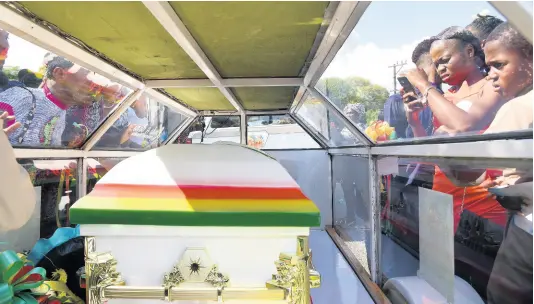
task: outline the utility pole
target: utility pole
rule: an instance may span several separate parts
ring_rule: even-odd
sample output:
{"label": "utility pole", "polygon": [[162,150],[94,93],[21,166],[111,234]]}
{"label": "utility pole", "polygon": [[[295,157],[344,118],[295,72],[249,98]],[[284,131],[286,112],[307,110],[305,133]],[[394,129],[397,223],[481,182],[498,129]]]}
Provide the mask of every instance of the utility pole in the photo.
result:
{"label": "utility pole", "polygon": [[[396,63],[388,67],[389,68],[393,68],[393,83],[394,85],[393,94],[396,94],[397,92],[397,75],[402,67],[408,63],[405,61],[398,62],[398,60]],[[400,69],[397,69],[398,68]]]}

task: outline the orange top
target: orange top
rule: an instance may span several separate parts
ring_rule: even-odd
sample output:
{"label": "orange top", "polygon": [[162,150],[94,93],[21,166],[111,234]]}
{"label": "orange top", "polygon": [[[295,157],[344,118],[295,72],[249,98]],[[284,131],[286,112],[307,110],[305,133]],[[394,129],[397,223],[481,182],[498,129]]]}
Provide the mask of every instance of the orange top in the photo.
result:
{"label": "orange top", "polygon": [[504,227],[506,224],[507,216],[506,211],[495,199],[491,198],[489,193],[486,188],[480,186],[466,187],[458,187],[453,184],[440,169],[436,165],[433,186],[433,190],[452,195],[453,199],[454,232],[456,232],[459,222],[462,210],[468,210],[480,216],[480,217],[488,219]]}
{"label": "orange top", "polygon": [[[433,190],[452,195],[453,201],[454,233],[457,230],[461,214],[463,210],[468,210],[482,217],[490,220],[504,227],[506,225],[507,217],[506,211],[495,199],[491,198],[489,191],[485,188],[480,186],[466,187],[458,187],[452,183],[440,169],[436,165],[433,186]],[[458,102],[450,93],[443,96],[455,104]],[[434,116],[434,125],[436,129],[441,125],[438,120]],[[487,180],[491,178],[492,169],[491,172],[487,172]],[[482,134],[487,127],[479,133]],[[453,93],[456,91],[448,91]]]}

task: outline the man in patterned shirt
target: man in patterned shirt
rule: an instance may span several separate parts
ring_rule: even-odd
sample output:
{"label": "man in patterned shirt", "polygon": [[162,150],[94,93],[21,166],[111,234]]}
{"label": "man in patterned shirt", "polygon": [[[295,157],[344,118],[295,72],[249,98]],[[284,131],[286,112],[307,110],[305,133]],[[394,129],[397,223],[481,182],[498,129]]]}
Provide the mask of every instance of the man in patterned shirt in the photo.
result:
{"label": "man in patterned shirt", "polygon": [[71,106],[91,104],[94,100],[91,93],[91,86],[92,82],[88,77],[91,72],[84,68],[71,62],[60,56],[55,56],[48,64],[45,83],[42,88],[36,89],[30,88],[14,87],[0,93],[0,111],[5,111],[15,118],[22,126],[8,136],[10,141],[13,145],[46,146],[60,146],[62,134],[65,128],[66,109]]}

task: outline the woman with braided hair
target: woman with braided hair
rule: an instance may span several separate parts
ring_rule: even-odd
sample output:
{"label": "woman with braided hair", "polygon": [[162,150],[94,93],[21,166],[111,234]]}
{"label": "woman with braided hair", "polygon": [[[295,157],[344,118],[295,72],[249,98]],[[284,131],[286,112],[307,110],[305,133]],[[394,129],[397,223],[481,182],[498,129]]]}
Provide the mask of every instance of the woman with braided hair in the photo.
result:
{"label": "woman with braided hair", "polygon": [[504,21],[494,16],[488,15],[482,15],[478,14],[476,19],[465,28],[469,31],[481,42],[482,47],[483,46],[487,38],[492,31]]}
{"label": "woman with braided hair", "polygon": [[434,134],[446,133],[451,135],[468,132],[480,132],[485,130],[492,121],[496,113],[504,103],[502,96],[495,92],[491,83],[486,79],[481,69],[479,62],[484,62],[484,55],[479,40],[469,31],[456,27],[451,27],[431,39],[431,47],[430,52],[433,62],[442,81],[456,89],[443,95],[428,81],[428,77],[423,69],[415,69],[407,71],[405,75],[408,79],[419,91],[423,93],[423,98],[409,103],[409,97],[418,98],[414,93],[407,93],[402,96],[409,108],[422,108],[429,105],[434,115],[434,119],[443,127]]}
{"label": "woman with braided hair", "polygon": [[[493,120],[496,113],[505,102],[501,94],[495,91],[491,81],[487,80],[482,72],[478,60],[484,62],[484,55],[479,40],[470,32],[458,27],[450,27],[431,39],[430,55],[440,77],[443,82],[456,88],[443,94],[439,91],[428,81],[428,77],[422,68],[407,71],[406,76],[412,84],[422,93],[423,97],[413,101],[408,101],[409,97],[419,98],[412,93],[406,93],[403,97],[407,106],[417,111],[427,106],[431,109],[434,116],[434,126],[439,128],[433,134],[445,133],[454,134],[472,131],[481,133],[486,130]],[[500,227],[504,227],[506,223],[506,211],[488,192],[483,186],[459,187],[454,184],[449,173],[436,166],[433,183],[433,190],[452,195],[453,201],[454,228],[456,232],[464,218],[482,218]]]}

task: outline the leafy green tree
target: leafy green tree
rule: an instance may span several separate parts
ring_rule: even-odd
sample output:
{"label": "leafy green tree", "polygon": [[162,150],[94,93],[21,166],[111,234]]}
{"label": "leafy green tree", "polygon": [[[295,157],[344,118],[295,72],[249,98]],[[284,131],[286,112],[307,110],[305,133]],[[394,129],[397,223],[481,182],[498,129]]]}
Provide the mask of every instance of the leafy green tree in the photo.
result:
{"label": "leafy green tree", "polygon": [[368,80],[364,78],[356,76],[344,78],[334,77],[321,79],[317,84],[317,88],[342,110],[347,104],[359,103],[364,105],[366,110],[366,121],[369,123],[377,119],[379,111],[384,108],[384,104],[389,96],[387,89],[379,85],[373,84]]}
{"label": "leafy green tree", "polygon": [[7,76],[9,80],[18,80],[18,72],[19,72],[21,68],[18,66],[7,66],[2,69],[3,73]]}

